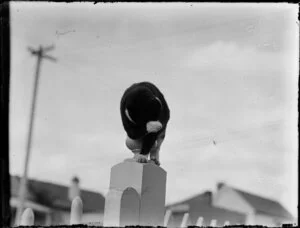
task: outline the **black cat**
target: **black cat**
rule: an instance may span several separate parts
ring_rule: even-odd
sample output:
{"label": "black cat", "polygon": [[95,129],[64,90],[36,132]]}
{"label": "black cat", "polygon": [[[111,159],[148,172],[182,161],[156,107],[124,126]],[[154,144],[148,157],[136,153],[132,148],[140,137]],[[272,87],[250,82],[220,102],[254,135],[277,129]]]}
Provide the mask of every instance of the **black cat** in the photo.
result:
{"label": "black cat", "polygon": [[139,153],[136,153],[135,158],[138,162],[147,162],[148,155],[150,152],[150,159],[160,166],[159,159],[159,153],[160,147],[164,139],[167,125],[170,117],[170,111],[163,94],[161,92],[155,85],[149,82],[139,82],[141,83],[136,83],[126,89],[122,97],[120,110],[123,125],[128,137],[126,141],[126,146],[134,152],[136,148]]}

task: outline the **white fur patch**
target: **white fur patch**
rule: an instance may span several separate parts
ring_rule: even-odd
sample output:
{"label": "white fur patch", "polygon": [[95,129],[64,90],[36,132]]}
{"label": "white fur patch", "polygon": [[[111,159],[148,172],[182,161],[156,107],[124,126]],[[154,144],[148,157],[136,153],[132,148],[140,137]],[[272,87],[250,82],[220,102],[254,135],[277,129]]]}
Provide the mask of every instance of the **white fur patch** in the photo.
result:
{"label": "white fur patch", "polygon": [[146,126],[147,130],[148,133],[153,132],[158,132],[162,127],[162,125],[160,121],[149,121]]}

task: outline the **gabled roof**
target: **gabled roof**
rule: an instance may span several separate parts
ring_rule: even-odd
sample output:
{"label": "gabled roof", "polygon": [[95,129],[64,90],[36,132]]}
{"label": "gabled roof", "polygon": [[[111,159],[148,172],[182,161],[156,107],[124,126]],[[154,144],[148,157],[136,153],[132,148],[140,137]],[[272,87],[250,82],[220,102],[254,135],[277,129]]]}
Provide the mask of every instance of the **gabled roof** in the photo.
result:
{"label": "gabled roof", "polygon": [[[212,219],[217,219],[217,226],[223,226],[225,221],[230,221],[230,224],[245,224],[246,217],[244,214],[229,210],[220,208],[213,206],[212,201],[212,192],[208,191],[203,193],[171,205],[166,206],[167,209],[171,209],[173,207],[180,205],[188,205],[188,211],[190,215],[190,221],[194,226],[199,216],[204,217],[204,226],[209,226]],[[175,225],[180,225],[179,222],[181,222],[183,215],[184,211],[181,212],[174,212],[175,216],[177,216],[176,220],[178,224]],[[181,213],[182,215],[178,214]]]}
{"label": "gabled roof", "polygon": [[233,188],[236,192],[240,194],[256,211],[262,213],[279,217],[290,219],[294,220],[293,216],[278,202],[273,200],[269,199],[256,195],[247,192],[234,188]]}
{"label": "gabled roof", "polygon": [[[28,184],[29,196],[26,198],[43,205],[54,208],[58,208],[64,210],[70,210],[71,205],[71,201],[68,199],[68,195],[69,187],[57,184],[45,182],[37,180],[33,180],[29,179]],[[104,207],[105,199],[102,194],[95,192],[90,191],[81,189],[80,192],[80,196],[83,202],[83,212],[104,212]],[[11,196],[18,196],[18,191],[20,184],[20,178],[17,176],[11,176]]]}

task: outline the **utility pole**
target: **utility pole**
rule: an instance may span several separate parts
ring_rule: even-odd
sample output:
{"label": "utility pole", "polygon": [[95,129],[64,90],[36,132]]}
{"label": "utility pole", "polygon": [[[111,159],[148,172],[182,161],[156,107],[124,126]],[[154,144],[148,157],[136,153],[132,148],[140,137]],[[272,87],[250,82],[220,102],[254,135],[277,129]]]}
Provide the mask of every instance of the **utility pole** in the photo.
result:
{"label": "utility pole", "polygon": [[9,203],[11,195],[10,186],[9,163],[9,100],[11,75],[10,72],[11,60],[10,62],[11,50],[11,41],[10,37],[11,33],[11,4],[7,1],[3,1],[5,2],[0,4],[0,51],[1,55],[0,60],[0,122],[1,142],[0,165],[0,227],[11,227],[11,216],[10,203]]}
{"label": "utility pole", "polygon": [[38,88],[40,71],[41,63],[43,58],[50,60],[54,62],[57,60],[45,53],[54,49],[54,46],[44,47],[40,46],[39,49],[34,49],[28,46],[28,50],[32,53],[30,54],[37,56],[37,62],[35,78],[33,95],[32,99],[31,108],[30,122],[29,125],[28,136],[25,161],[23,177],[22,176],[19,192],[19,206],[18,206],[15,220],[15,224],[18,226],[24,209],[25,200],[27,192],[27,181],[28,165],[30,156],[32,140],[32,136],[34,120],[35,115],[36,103]]}

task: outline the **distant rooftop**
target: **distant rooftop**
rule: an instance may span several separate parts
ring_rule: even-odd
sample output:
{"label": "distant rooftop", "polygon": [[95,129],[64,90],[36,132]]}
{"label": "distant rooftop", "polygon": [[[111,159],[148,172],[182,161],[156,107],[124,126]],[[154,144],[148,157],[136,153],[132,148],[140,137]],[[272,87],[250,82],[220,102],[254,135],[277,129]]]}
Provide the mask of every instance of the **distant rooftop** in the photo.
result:
{"label": "distant rooftop", "polygon": [[[226,209],[219,208],[212,205],[212,192],[208,191],[197,195],[184,200],[177,203],[166,206],[167,209],[178,208],[178,205],[184,205],[187,209],[187,205],[188,206],[191,222],[193,224],[195,224],[199,216],[204,217],[204,226],[209,226],[211,220],[217,218],[217,222],[219,226],[223,226],[225,221],[230,221],[231,224],[244,224],[246,217],[244,214],[233,211]],[[180,212],[183,213],[185,212]]]}
{"label": "distant rooftop", "polygon": [[263,197],[247,192],[234,188],[233,189],[241,195],[257,212],[265,213],[271,215],[285,218],[294,220],[293,216],[278,202],[271,199],[270,199]]}
{"label": "distant rooftop", "polygon": [[[62,209],[65,210],[70,210],[71,202],[68,197],[69,186],[65,186],[58,184],[46,182],[38,180],[28,179],[28,187],[29,193],[27,199],[49,207]],[[105,199],[103,195],[99,193],[87,190],[80,189],[80,196],[83,202],[83,212],[104,212],[104,207]],[[11,176],[11,196],[17,197],[19,193],[20,177],[16,176]]]}

